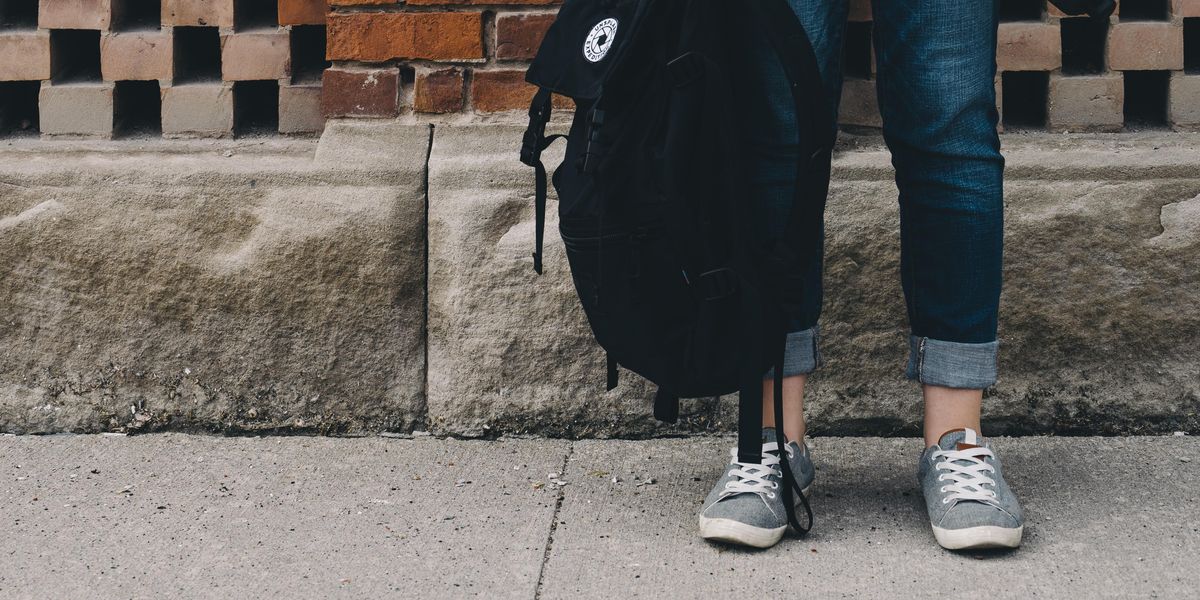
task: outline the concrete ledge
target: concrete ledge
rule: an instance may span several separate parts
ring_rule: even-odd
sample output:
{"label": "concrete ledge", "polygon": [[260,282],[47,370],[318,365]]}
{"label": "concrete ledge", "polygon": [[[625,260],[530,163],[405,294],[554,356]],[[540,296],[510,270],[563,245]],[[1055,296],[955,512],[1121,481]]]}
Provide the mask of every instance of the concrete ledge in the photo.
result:
{"label": "concrete ledge", "polygon": [[[616,392],[603,392],[603,359],[579,310],[553,220],[549,223],[546,274],[537,278],[531,270],[533,173],[514,157],[522,129],[507,125],[437,126],[384,121],[332,121],[318,144],[304,141],[87,142],[21,141],[0,150],[0,431],[27,432],[181,429],[353,433],[424,428],[465,437],[515,433],[576,437],[648,437],[733,428],[733,399],[690,402],[679,427],[664,428],[650,418],[651,387],[627,372]],[[1007,282],[1003,303],[1002,381],[989,394],[987,413],[993,433],[1200,431],[1200,269],[1200,135],[1160,134],[1123,135],[1009,135]],[[809,407],[814,432],[852,434],[914,432],[920,418],[919,390],[902,379],[907,334],[898,270],[897,210],[888,155],[877,139],[847,136],[837,160],[829,212],[825,368],[813,379]]]}
{"label": "concrete ledge", "polygon": [[0,431],[29,432],[173,429],[342,432],[414,429],[424,418],[424,172],[429,129],[409,126],[390,131],[398,149],[387,169],[378,169],[368,178],[333,162],[312,160],[315,144],[285,143],[271,151],[270,142],[195,145],[192,153],[171,154],[172,145],[107,145],[108,150],[78,155],[53,151],[64,146],[27,146],[0,154],[0,365]]}
{"label": "concrete ledge", "polygon": [[[989,392],[987,414],[994,432],[1132,432],[1200,428],[1200,274],[1200,137],[1162,134],[1125,136],[1007,136],[1008,178],[1007,282],[1003,302],[1001,383]],[[438,127],[430,161],[430,328],[429,409],[434,431],[462,435],[523,432],[570,436],[646,436],[735,427],[734,400],[692,402],[680,427],[664,428],[650,418],[651,388],[628,373],[617,391],[603,392],[603,356],[591,339],[573,290],[553,218],[548,224],[547,273],[539,278],[531,271],[533,173],[513,159],[522,129],[498,126]],[[919,389],[902,378],[907,339],[904,303],[898,280],[898,213],[888,153],[877,140],[848,138],[836,163],[829,209],[826,310],[823,318],[826,366],[813,380],[808,403],[813,431],[842,434],[915,433],[920,421]]]}

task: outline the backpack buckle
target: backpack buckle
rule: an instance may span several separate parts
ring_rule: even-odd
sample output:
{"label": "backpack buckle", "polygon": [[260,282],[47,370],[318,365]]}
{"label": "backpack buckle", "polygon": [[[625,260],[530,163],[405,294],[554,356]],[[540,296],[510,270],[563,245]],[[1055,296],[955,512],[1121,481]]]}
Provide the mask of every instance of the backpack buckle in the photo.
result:
{"label": "backpack buckle", "polygon": [[698,79],[702,76],[704,68],[701,56],[694,52],[688,52],[668,62],[667,67],[668,74],[674,87],[683,87]]}
{"label": "backpack buckle", "polygon": [[520,155],[521,162],[527,166],[536,166],[540,159],[542,150],[541,146],[545,136],[546,125],[544,121],[532,121],[524,133]]}
{"label": "backpack buckle", "polygon": [[738,286],[737,274],[731,268],[722,268],[703,273],[697,279],[700,294],[704,300],[713,301],[728,297],[737,292]]}
{"label": "backpack buckle", "polygon": [[589,116],[589,124],[587,142],[582,158],[581,172],[591,175],[595,172],[599,158],[604,155],[604,144],[600,139],[600,129],[602,128],[605,118],[605,111],[598,109],[593,109]]}

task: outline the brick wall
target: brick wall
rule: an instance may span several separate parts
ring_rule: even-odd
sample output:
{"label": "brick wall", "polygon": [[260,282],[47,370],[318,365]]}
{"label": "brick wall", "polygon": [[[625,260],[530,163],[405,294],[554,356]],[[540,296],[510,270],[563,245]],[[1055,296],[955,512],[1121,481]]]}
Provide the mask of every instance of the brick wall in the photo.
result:
{"label": "brick wall", "polygon": [[404,112],[429,113],[491,113],[526,107],[530,93],[523,81],[524,70],[554,17],[559,0],[411,0],[402,4],[377,0],[330,0],[328,57],[334,61],[334,67],[326,73],[324,106],[327,116],[391,116]]}
{"label": "brick wall", "polygon": [[[1083,131],[1151,127],[1200,128],[1200,0],[1126,0],[1127,8],[1106,21],[1067,17],[1040,0],[1000,0],[1002,17],[998,55],[997,100],[1006,128]],[[404,4],[386,0],[333,0],[329,20],[329,56],[335,63],[324,79],[326,115],[387,117],[402,114],[468,113],[477,115],[525,108],[531,92],[522,82],[522,71],[532,56],[558,2],[554,0],[410,0]],[[853,0],[845,52],[847,78],[841,119],[846,125],[879,126],[874,90],[869,0]]]}
{"label": "brick wall", "polygon": [[[220,136],[246,131],[298,133],[320,131],[325,117],[435,117],[476,118],[525,108],[531,92],[522,76],[561,0],[0,0],[0,137],[25,134],[121,135],[127,132]],[[1002,4],[996,87],[1004,128],[1061,131],[1109,131],[1144,128],[1200,130],[1200,0],[1126,0],[1112,18],[1102,21],[1064,16],[1040,0],[998,0]],[[869,0],[852,0],[844,56],[846,78],[841,122],[851,126],[879,126],[874,90]]]}
{"label": "brick wall", "polygon": [[104,137],[129,135],[224,136],[241,133],[309,133],[321,130],[325,122],[320,111],[321,75],[328,64],[324,57],[326,0],[0,0],[0,137],[36,134]]}

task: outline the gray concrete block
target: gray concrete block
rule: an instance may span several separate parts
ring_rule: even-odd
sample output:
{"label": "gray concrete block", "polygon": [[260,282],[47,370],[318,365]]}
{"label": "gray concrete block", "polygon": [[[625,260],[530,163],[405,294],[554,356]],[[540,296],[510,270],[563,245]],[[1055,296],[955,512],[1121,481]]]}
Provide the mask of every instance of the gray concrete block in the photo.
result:
{"label": "gray concrete block", "polygon": [[162,141],[163,151],[73,158],[17,151],[0,157],[0,273],[0,427],[0,431],[29,432],[123,430],[174,428],[226,431],[290,430],[345,433],[412,429],[424,423],[424,167],[429,129],[393,130],[393,163],[369,175],[312,162],[313,142],[302,146],[301,153],[264,151],[272,142],[246,146],[227,142],[184,153]]}
{"label": "gray concrete block", "polygon": [[313,85],[281,85],[279,92],[279,133],[313,133],[320,132],[326,123],[320,109],[321,89],[320,84]]}
{"label": "gray concrete block", "polygon": [[1169,109],[1169,119],[1172,124],[1188,130],[1200,130],[1200,75],[1186,74],[1182,72],[1172,73],[1170,84]]}
{"label": "gray concrete block", "polygon": [[162,96],[162,127],[164,136],[172,136],[226,137],[233,134],[234,114],[232,85],[228,83],[182,84],[164,88]]}
{"label": "gray concrete block", "polygon": [[1123,104],[1124,100],[1124,81],[1119,73],[1097,76],[1070,76],[1050,75],[1049,88],[1048,126],[1055,131],[1118,131],[1124,126]]}
{"label": "gray concrete block", "polygon": [[43,134],[50,135],[98,137],[105,138],[112,136],[114,122],[113,83],[86,83],[53,85],[48,80],[41,85],[39,100],[40,129]]}

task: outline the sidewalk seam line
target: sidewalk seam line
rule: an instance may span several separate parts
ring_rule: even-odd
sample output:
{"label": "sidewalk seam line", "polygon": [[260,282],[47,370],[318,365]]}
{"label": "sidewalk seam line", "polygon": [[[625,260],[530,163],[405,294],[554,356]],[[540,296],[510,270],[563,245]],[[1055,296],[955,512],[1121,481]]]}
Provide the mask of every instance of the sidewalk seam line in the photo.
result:
{"label": "sidewalk seam line", "polygon": [[[560,512],[565,498],[566,486],[560,486],[557,495],[542,560],[539,569],[533,599],[539,600],[542,595],[546,566],[550,560]],[[563,481],[567,481],[567,467],[574,451],[574,442],[570,441],[558,475]]]}

